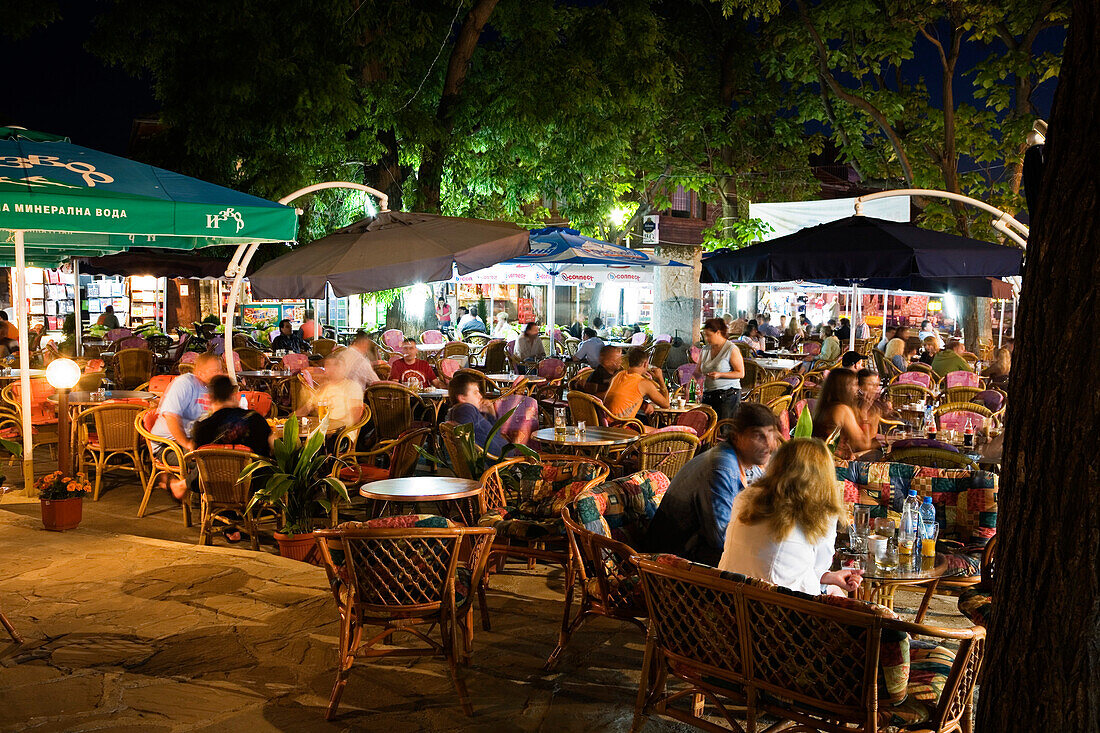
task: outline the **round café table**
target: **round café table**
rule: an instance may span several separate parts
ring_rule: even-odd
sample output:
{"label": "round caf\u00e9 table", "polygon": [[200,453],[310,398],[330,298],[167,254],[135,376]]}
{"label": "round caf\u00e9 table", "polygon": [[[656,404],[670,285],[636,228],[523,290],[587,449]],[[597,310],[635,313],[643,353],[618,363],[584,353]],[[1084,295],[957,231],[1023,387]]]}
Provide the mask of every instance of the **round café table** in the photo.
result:
{"label": "round caf\u00e9 table", "polygon": [[857,594],[860,599],[878,603],[893,610],[895,591],[901,587],[924,587],[924,595],[918,617],[922,615],[935,591],[939,581],[948,570],[948,559],[944,554],[938,553],[933,557],[925,557],[916,552],[910,555],[899,555],[899,566],[895,569],[885,569],[876,564],[872,553],[853,556],[842,551],[842,557],[859,558],[863,569],[863,581]]}
{"label": "round caf\u00e9 table", "polygon": [[753,361],[770,373],[780,373],[792,370],[804,363],[801,360],[776,358],[756,358],[749,361]]}
{"label": "round caf\u00e9 table", "polygon": [[368,518],[383,517],[391,504],[398,505],[399,511],[404,511],[404,505],[416,505],[422,503],[435,503],[441,515],[453,519],[457,517],[462,523],[472,526],[476,524],[480,512],[479,499],[483,489],[478,480],[435,476],[415,476],[403,478],[386,479],[363,484],[358,493],[369,501]]}
{"label": "round caf\u00e9 table", "polygon": [[418,391],[417,394],[420,398],[429,402],[433,413],[435,423],[439,423],[439,415],[442,408],[446,403],[449,394],[448,390],[439,388],[432,388]]}
{"label": "round caf\u00e9 table", "polygon": [[601,458],[614,449],[623,449],[641,437],[638,433],[620,428],[593,426],[586,427],[584,434],[579,434],[575,426],[568,426],[563,434],[557,433],[555,428],[543,428],[532,434],[533,438],[545,444],[552,445],[557,449],[582,455],[588,455],[595,458]]}
{"label": "round caf\u00e9 table", "polygon": [[293,372],[281,370],[264,369],[266,370],[244,370],[236,372],[237,376],[247,383],[256,382],[264,383],[271,382],[292,376]]}

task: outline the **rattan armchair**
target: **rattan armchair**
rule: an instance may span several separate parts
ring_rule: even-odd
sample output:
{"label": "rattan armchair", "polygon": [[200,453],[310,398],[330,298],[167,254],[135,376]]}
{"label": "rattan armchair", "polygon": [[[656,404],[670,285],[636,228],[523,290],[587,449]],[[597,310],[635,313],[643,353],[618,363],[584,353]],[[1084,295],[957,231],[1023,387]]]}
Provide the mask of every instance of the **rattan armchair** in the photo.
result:
{"label": "rattan armchair", "polygon": [[[184,455],[185,461],[193,461],[198,469],[198,483],[201,500],[199,543],[203,545],[210,545],[214,519],[219,516],[230,524],[244,529],[249,534],[251,550],[259,550],[258,530],[255,515],[248,505],[251,499],[251,475],[242,479],[240,475],[244,468],[259,457],[252,453],[231,448],[201,447]],[[224,517],[227,511],[238,516],[240,520]]]}
{"label": "rattan armchair", "polygon": [[[933,414],[938,426],[942,428],[953,426],[944,424],[944,418],[956,413],[967,414],[972,414],[982,419],[992,419],[993,413],[983,405],[971,402],[947,402],[941,404],[934,408]],[[982,422],[975,422],[974,428],[977,430],[981,428]]]}
{"label": "rattan armchair", "polygon": [[439,359],[448,358],[459,358],[469,364],[469,359],[471,352],[471,347],[469,344],[457,341],[450,341],[445,343],[442,349],[439,353]]}
{"label": "rattan armchair", "polygon": [[250,347],[240,347],[235,350],[240,359],[241,364],[244,370],[257,371],[267,368],[268,359],[267,355],[261,350]]}
{"label": "rattan armchair", "polygon": [[366,399],[373,417],[376,438],[381,441],[394,440],[414,425],[413,405],[417,404],[426,409],[430,409],[416,392],[401,384],[380,382],[368,386],[366,390]]}
{"label": "rattan armchair", "polygon": [[96,406],[83,412],[80,418],[82,423],[89,421],[94,425],[95,434],[86,441],[82,447],[80,456],[82,463],[85,455],[89,454],[94,464],[96,473],[93,492],[93,501],[98,501],[104,472],[110,468],[124,468],[130,470],[130,466],[112,465],[108,462],[114,457],[124,457],[132,463],[132,469],[137,475],[141,484],[145,483],[142,459],[139,454],[140,441],[141,437],[135,428],[135,419],[147,409],[140,405],[125,403],[110,403]]}
{"label": "rattan armchair", "polygon": [[72,391],[77,391],[94,392],[100,387],[106,376],[105,371],[93,371],[83,373]]}
{"label": "rattan armchair", "polygon": [[638,471],[659,471],[671,479],[695,454],[701,441],[695,434],[686,430],[658,432],[644,435],[631,443],[615,462],[624,475]]}
{"label": "rattan armchair", "polygon": [[780,397],[792,394],[794,387],[790,382],[781,380],[758,383],[748,394],[744,401],[759,402],[763,404],[767,404]]}
{"label": "rattan armchair", "polygon": [[[325,719],[333,720],[356,657],[421,656],[444,656],[464,712],[471,716],[473,711],[459,667],[469,665],[473,634],[473,590],[481,587],[494,530],[477,527],[423,527],[383,528],[387,520],[362,523],[350,523],[315,533],[340,618],[339,655],[337,674]],[[424,645],[395,647],[391,638],[398,633],[409,633]],[[379,629],[364,641],[364,627],[369,626]],[[429,635],[437,625],[440,633],[438,641]]]}
{"label": "rattan armchair", "polygon": [[944,395],[946,402],[953,403],[968,403],[978,394],[984,390],[980,387],[962,386],[954,386],[945,390]]}
{"label": "rattan armchair", "polygon": [[485,373],[503,373],[507,364],[508,355],[506,349],[507,343],[502,339],[492,339],[481,348],[479,363]]}
{"label": "rattan armchair", "polygon": [[153,374],[155,362],[155,356],[153,352],[144,348],[132,348],[119,350],[115,356],[115,381],[120,389],[128,390],[150,380]]}
{"label": "rattan armchair", "polygon": [[567,392],[566,397],[574,424],[581,421],[593,426],[619,427],[631,429],[639,433],[645,433],[645,427],[637,418],[618,418],[606,408],[602,401],[591,395],[575,390]]}
{"label": "rattan armchair", "polygon": [[[156,435],[151,432],[157,418],[156,408],[148,408],[141,411],[134,419],[134,425],[137,432],[145,441],[151,464],[149,477],[143,488],[143,498],[139,507],[137,516],[141,518],[145,516],[146,510],[158,478],[165,476],[169,479],[183,480],[186,474],[183,448],[173,440]],[[186,528],[192,526],[191,499],[189,491],[181,500]]]}
{"label": "rattan armchair", "polygon": [[929,447],[914,447],[893,449],[884,457],[886,461],[933,468],[957,469],[965,469],[978,470],[978,465],[974,460],[966,455],[941,448]]}
{"label": "rattan armchair", "polygon": [[934,402],[936,398],[935,392],[919,384],[901,383],[896,382],[886,387],[886,394],[891,404],[899,406],[915,403],[925,403],[930,404]]}
{"label": "rattan armchair", "polygon": [[337,346],[337,342],[335,340],[327,338],[318,338],[311,342],[311,353],[323,357],[329,356]]}

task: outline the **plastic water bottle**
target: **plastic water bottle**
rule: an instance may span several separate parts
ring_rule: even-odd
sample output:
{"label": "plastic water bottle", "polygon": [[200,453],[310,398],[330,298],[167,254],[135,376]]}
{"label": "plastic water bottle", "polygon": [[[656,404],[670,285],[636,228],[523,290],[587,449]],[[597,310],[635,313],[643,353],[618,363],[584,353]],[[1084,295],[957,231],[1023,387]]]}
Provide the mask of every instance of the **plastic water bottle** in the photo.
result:
{"label": "plastic water bottle", "polygon": [[936,524],[936,512],[930,496],[926,496],[919,507],[920,529],[922,539],[932,537],[932,529]]}
{"label": "plastic water bottle", "polygon": [[917,539],[920,520],[920,503],[915,490],[909,490],[908,495],[904,501],[900,521],[898,536],[900,553],[906,555],[911,555],[914,546]]}

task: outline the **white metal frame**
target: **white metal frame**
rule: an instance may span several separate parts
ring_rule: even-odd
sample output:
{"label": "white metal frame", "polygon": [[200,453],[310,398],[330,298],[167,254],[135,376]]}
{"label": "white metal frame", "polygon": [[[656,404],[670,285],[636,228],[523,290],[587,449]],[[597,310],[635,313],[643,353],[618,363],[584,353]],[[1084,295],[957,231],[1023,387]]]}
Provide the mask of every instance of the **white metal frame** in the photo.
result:
{"label": "white metal frame", "polygon": [[[236,372],[232,354],[233,322],[242,282],[250,262],[262,242],[250,242],[239,244],[224,274],[228,278],[233,278],[223,320],[225,325],[224,334],[225,345],[224,354],[228,376],[236,383]],[[301,197],[320,190],[339,188],[363,191],[375,197],[379,203],[379,211],[388,211],[388,195],[362,184],[350,182],[331,181],[311,185],[300,189],[280,199],[278,203],[288,205]]]}
{"label": "white metal frame", "polygon": [[900,196],[920,196],[934,198],[943,198],[964,203],[987,212],[996,217],[992,224],[995,229],[1016,242],[1022,247],[1026,248],[1029,228],[1004,211],[979,200],[963,195],[950,192],[926,189],[902,189],[877,192],[858,197],[854,201],[855,215],[863,216],[863,203],[879,199]]}

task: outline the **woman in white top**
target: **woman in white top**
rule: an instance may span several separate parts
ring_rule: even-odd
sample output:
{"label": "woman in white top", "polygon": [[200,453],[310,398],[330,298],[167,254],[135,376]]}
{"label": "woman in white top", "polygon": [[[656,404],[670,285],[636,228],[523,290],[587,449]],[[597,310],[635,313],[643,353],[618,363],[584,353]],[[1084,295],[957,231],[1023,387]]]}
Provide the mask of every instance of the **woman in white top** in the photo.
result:
{"label": "woman in white top", "polygon": [[514,330],[510,324],[508,315],[506,311],[502,311],[497,314],[494,326],[490,338],[507,340],[511,339],[515,334]]}
{"label": "woman in white top", "polygon": [[728,326],[722,318],[711,318],[704,323],[703,334],[707,347],[701,352],[699,363],[694,375],[703,377],[703,403],[713,408],[721,419],[731,419],[740,402],[740,378],[745,375],[744,361],[739,349],[728,338]]}
{"label": "woman in white top", "polygon": [[861,583],[861,571],[850,569],[830,571],[838,520],[846,515],[830,452],[820,439],[796,438],[785,443],[774,453],[763,476],[737,496],[733,504],[719,568],[768,581],[795,590],[814,595],[825,592],[842,595],[856,590]]}
{"label": "woman in white top", "polygon": [[814,368],[829,368],[840,359],[842,352],[840,341],[830,326],[826,325],[823,329],[824,338],[821,350],[814,363]]}

